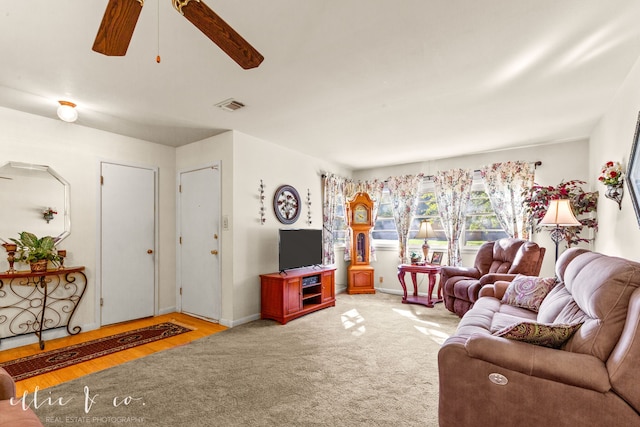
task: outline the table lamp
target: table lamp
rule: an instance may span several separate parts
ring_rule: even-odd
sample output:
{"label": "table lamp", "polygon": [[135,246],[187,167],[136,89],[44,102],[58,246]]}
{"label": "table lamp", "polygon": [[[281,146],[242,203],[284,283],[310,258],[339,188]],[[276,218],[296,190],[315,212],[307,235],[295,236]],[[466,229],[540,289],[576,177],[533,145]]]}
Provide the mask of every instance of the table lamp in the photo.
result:
{"label": "table lamp", "polygon": [[555,200],[550,200],[547,211],[540,223],[543,226],[553,226],[556,228],[551,231],[551,237],[556,247],[555,255],[556,263],[558,258],[558,250],[559,242],[564,238],[564,234],[560,227],[576,226],[580,226],[582,225],[576,218],[573,212],[570,201],[569,199],[557,199]]}
{"label": "table lamp", "polygon": [[425,240],[422,246],[422,249],[424,257],[424,262],[427,263],[428,261],[428,255],[429,251],[428,238],[435,237],[435,233],[430,222],[426,220],[421,220],[420,227],[417,234],[416,234],[415,238],[421,238]]}

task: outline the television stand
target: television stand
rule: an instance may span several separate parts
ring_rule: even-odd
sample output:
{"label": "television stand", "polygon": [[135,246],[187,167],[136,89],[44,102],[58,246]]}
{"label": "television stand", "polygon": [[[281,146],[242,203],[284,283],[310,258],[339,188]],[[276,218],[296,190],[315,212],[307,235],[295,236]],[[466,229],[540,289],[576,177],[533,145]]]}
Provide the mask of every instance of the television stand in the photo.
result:
{"label": "television stand", "polygon": [[285,276],[279,273],[275,273],[260,275],[261,281],[261,319],[273,319],[284,325],[289,321],[315,311],[335,305],[335,267],[307,267],[288,271]]}

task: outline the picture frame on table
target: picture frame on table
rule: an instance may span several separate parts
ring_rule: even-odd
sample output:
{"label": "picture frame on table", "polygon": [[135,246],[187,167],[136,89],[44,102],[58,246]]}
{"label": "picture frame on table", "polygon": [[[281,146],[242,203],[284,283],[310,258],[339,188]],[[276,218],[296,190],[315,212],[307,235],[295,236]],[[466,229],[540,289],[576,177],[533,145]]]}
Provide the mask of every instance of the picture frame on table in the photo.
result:
{"label": "picture frame on table", "polygon": [[430,259],[430,264],[439,265],[442,263],[443,255],[444,257],[444,252],[440,251],[434,251],[432,254],[431,261]]}

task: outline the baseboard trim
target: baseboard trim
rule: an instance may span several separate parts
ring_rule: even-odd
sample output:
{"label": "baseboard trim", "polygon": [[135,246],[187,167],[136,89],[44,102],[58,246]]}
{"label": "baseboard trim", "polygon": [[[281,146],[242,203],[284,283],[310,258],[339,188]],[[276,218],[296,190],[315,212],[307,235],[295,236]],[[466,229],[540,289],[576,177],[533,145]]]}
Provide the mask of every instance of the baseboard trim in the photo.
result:
{"label": "baseboard trim", "polygon": [[[34,333],[4,338],[0,340],[0,350],[6,350],[33,344],[39,342],[38,337]],[[65,326],[57,328],[43,331],[42,335],[46,350],[46,341],[59,338],[70,336]],[[91,322],[91,324],[81,325],[81,332],[85,332],[97,329],[100,327],[96,324]]]}

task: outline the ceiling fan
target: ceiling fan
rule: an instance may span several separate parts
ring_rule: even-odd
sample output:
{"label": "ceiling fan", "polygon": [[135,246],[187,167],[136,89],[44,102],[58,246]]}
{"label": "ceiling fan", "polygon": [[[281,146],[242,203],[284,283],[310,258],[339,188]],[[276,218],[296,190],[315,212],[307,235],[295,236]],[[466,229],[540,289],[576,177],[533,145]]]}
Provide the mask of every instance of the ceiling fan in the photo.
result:
{"label": "ceiling fan", "polygon": [[[187,19],[244,69],[250,69],[259,66],[264,57],[218,15],[200,0],[171,0],[175,9]],[[139,16],[145,0],[109,0],[92,49],[97,52],[109,56],[124,56],[127,50],[133,34]]]}

